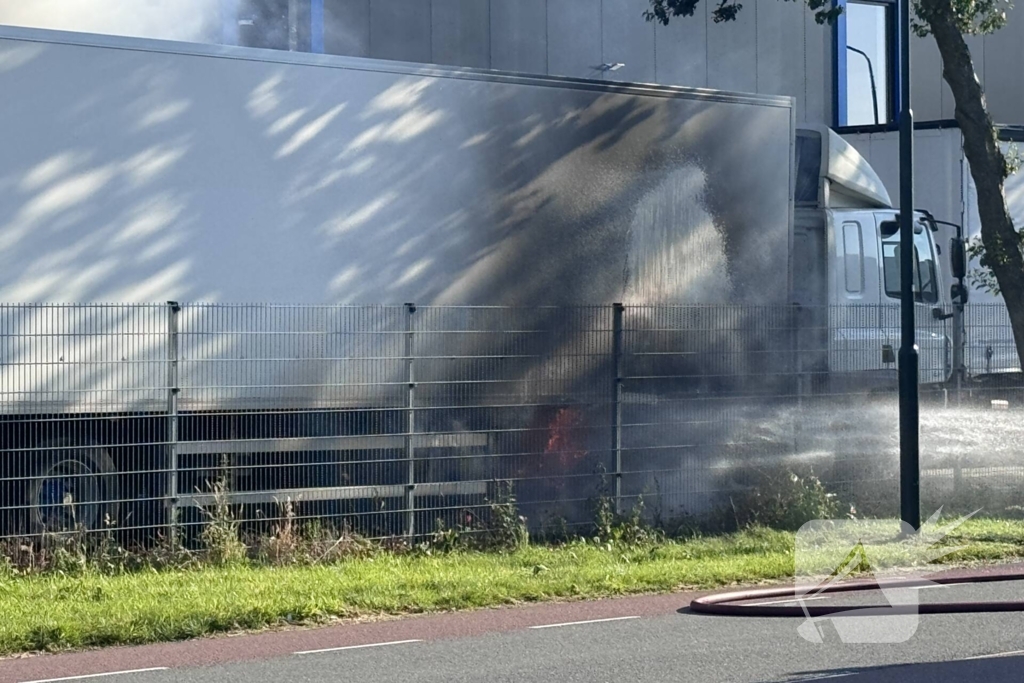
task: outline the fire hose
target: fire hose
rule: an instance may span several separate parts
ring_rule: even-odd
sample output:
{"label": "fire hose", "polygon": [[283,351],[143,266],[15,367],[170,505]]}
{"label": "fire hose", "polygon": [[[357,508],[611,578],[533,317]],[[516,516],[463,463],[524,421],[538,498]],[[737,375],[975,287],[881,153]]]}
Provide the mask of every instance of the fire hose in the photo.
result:
{"label": "fire hose", "polygon": [[956,576],[941,576],[930,579],[855,580],[824,586],[791,586],[744,590],[715,594],[694,599],[689,608],[696,613],[719,615],[758,617],[815,617],[851,613],[850,616],[1008,612],[1024,611],[1024,600],[981,602],[976,601],[924,603],[911,605],[874,604],[870,605],[824,605],[738,604],[758,600],[792,598],[794,602],[811,595],[817,596],[826,593],[841,593],[892,588],[910,588],[928,586],[1024,580],[1024,572],[1015,572],[987,574],[975,572]]}

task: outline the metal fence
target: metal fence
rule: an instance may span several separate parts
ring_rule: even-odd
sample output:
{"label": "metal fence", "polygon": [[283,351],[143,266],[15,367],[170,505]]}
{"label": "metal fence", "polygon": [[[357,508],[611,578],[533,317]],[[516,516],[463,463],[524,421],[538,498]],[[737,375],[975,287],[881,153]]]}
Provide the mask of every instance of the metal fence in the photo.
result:
{"label": "metal fence", "polygon": [[[193,541],[218,506],[255,534],[271,529],[283,516],[332,523],[372,537],[429,534],[440,524],[450,527],[486,520],[491,505],[511,490],[532,528],[587,525],[593,500],[605,496],[624,512],[643,500],[648,514],[667,518],[706,515],[750,482],[750,472],[782,464],[811,467],[831,486],[855,493],[866,484],[893,485],[896,425],[895,366],[883,350],[897,344],[895,307],[822,308],[713,306],[483,307],[218,305],[170,303],[166,305],[0,305],[0,538],[74,528],[114,530],[132,542],[174,533]],[[1017,368],[1007,319],[994,306],[968,308],[967,367],[992,371]],[[978,466],[936,448],[924,474],[942,482],[990,475],[1006,482],[1017,462],[982,460]],[[922,342],[922,377],[949,376],[949,335],[938,321]],[[951,413],[926,408],[925,423],[946,424]],[[947,387],[934,405],[950,406]],[[1013,421],[998,416],[997,427],[1011,429]]]}
{"label": "metal fence", "polygon": [[965,326],[966,330],[965,349],[965,364],[969,374],[974,375],[1020,371],[1020,366],[1008,313],[1003,304],[973,304],[965,307]]}

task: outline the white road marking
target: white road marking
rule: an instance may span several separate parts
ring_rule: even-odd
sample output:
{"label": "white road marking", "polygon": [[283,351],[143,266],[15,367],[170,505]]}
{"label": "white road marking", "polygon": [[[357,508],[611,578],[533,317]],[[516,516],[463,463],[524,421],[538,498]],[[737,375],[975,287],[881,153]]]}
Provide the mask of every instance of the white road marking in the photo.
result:
{"label": "white road marking", "polygon": [[983,659],[1005,657],[1024,654],[1024,650],[1019,650],[1015,651],[1011,651],[970,657],[964,658],[961,661],[978,660]]}
{"label": "white road marking", "polygon": [[168,670],[168,667],[153,667],[140,669],[118,671],[94,674],[65,677],[57,678],[43,679],[21,682],[24,683],[55,683],[61,681],[68,681],[88,679],[111,676]]}
{"label": "white road marking", "polygon": [[322,649],[294,652],[295,655],[304,655],[358,649],[378,647],[414,643],[423,642],[417,639],[393,641],[365,644]]}
{"label": "white road marking", "polygon": [[568,622],[551,624],[539,625],[528,627],[531,629],[540,629],[579,625],[588,624],[609,622],[626,620],[639,619],[639,616],[622,616],[624,617],[619,617]]}

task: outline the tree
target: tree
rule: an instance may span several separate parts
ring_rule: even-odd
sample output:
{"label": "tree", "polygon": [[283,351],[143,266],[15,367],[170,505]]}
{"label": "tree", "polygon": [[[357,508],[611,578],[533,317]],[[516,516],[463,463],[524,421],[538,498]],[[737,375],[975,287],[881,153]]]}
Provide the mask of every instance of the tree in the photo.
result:
{"label": "tree", "polygon": [[[1007,10],[1012,7],[1008,0],[911,0],[913,12],[912,29],[919,37],[933,36],[942,60],[944,78],[954,97],[956,119],[962,133],[964,149],[976,187],[981,225],[981,242],[972,251],[972,255],[982,257],[982,263],[1005,302],[1013,331],[1018,355],[1024,368],[1024,238],[1014,227],[1006,204],[1003,185],[1013,169],[1000,147],[996,130],[964,36],[992,33],[1007,24]],[[651,0],[645,18],[667,25],[673,17],[692,17],[701,0]],[[841,13],[841,7],[831,6],[828,0],[804,0],[820,25],[832,23]],[[714,22],[733,21],[744,6],[736,0],[708,0],[718,2],[712,14]],[[1020,65],[1001,65],[1018,69]]]}

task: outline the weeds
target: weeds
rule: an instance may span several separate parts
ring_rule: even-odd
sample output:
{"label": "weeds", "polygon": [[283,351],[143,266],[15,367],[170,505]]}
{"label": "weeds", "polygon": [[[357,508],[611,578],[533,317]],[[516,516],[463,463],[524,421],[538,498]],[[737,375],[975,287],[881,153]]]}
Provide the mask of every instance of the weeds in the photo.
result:
{"label": "weeds", "polygon": [[201,561],[199,556],[185,547],[177,535],[160,535],[152,545],[137,547],[132,555],[136,558],[136,568],[143,568],[156,570],[179,569],[192,569],[199,565]]}
{"label": "weeds", "polygon": [[613,544],[633,547],[649,545],[663,538],[663,534],[645,521],[645,505],[641,495],[627,514],[621,515],[616,512],[614,501],[607,497],[599,497],[595,504],[595,529],[594,541],[600,544]]}
{"label": "weeds", "polygon": [[822,482],[810,470],[802,474],[789,468],[757,469],[753,483],[744,490],[729,497],[728,510],[719,511],[717,524],[727,529],[740,529],[756,526],[782,530],[795,531],[808,521],[819,519],[833,519],[839,514],[840,506],[836,494],[828,491]]}
{"label": "weeds", "polygon": [[626,515],[618,512],[619,505],[610,494],[607,477],[603,472],[597,497],[593,500],[594,542],[604,545],[611,544],[620,544],[628,546],[637,546],[646,545],[663,538],[662,534],[645,520],[645,503],[642,495],[637,497],[635,502]]}
{"label": "weeds", "polygon": [[358,557],[364,557],[374,552],[374,546],[372,542],[354,533],[346,527],[337,528],[331,525],[323,524],[318,520],[312,520],[304,525],[300,535],[303,540],[301,548],[304,556],[312,559],[312,564],[331,563]]}
{"label": "weeds", "polygon": [[33,539],[9,539],[0,545],[0,564],[11,574],[29,574],[46,572],[67,576],[79,576],[92,572],[112,575],[132,570],[139,556],[118,544],[112,529],[91,534],[80,528],[74,531],[47,534]]}
{"label": "weeds", "polygon": [[207,519],[207,523],[201,534],[201,538],[205,551],[205,558],[211,565],[220,566],[242,563],[247,559],[247,548],[240,538],[240,526],[228,501],[226,482],[223,478],[212,484],[214,504],[212,509],[200,508],[201,512]]}
{"label": "weeds", "polygon": [[616,531],[618,516],[616,509],[616,504],[613,498],[602,491],[597,497],[593,504],[594,508],[593,513],[595,530],[594,539],[599,542],[604,543],[610,542],[614,538]]}
{"label": "weeds", "polygon": [[659,533],[644,520],[644,504],[642,498],[638,499],[628,515],[621,515],[617,513],[614,501],[608,497],[602,496],[597,498],[594,504],[594,533],[592,539],[595,543],[602,545],[622,545],[631,547],[649,544],[659,537]]}
{"label": "weeds", "polygon": [[374,544],[350,531],[347,526],[338,526],[318,519],[298,520],[293,500],[289,499],[279,504],[280,518],[270,534],[256,537],[249,546],[251,559],[259,563],[274,566],[300,565],[309,566],[325,563],[332,563],[369,554],[375,550]]}
{"label": "weeds", "polygon": [[[435,555],[469,551],[511,553],[529,549],[531,538],[511,482],[498,482],[484,511],[465,510],[454,525],[439,521],[425,538],[389,537],[375,543],[351,531],[349,525],[299,517],[295,500],[281,502],[277,519],[259,535],[241,528],[223,480],[212,486],[212,506],[203,511],[204,526],[192,551],[183,547],[178,539],[162,538],[150,546],[125,549],[118,545],[113,530],[100,534],[70,533],[0,545],[3,571],[14,575],[48,573],[77,577],[91,573],[114,575],[150,568],[159,570],[237,565],[291,567],[326,565],[376,555],[396,556],[409,553]],[[697,540],[707,535],[763,528],[795,530],[808,520],[833,518],[840,514],[839,500],[811,471],[762,470],[713,514],[705,517],[685,517],[653,524],[644,497],[638,497],[628,511],[621,512],[604,485],[592,501],[591,527],[571,528],[564,517],[544,521],[535,538],[550,545],[580,543],[628,550],[652,548],[669,539]],[[1000,503],[1004,512],[1022,514],[1010,504],[1019,499],[1010,492]],[[977,502],[972,490],[964,489],[962,503]]]}
{"label": "weeds", "polygon": [[469,537],[466,529],[448,526],[439,518],[435,523],[435,528],[428,541],[419,546],[420,552],[426,554],[440,553],[445,554],[469,548]]}
{"label": "weeds", "polygon": [[[526,518],[520,514],[516,495],[511,482],[497,482],[487,508],[480,516],[466,510],[457,525],[448,525],[439,520],[429,537],[415,545],[403,537],[391,537],[375,543],[353,533],[347,525],[299,518],[295,500],[282,501],[276,522],[263,534],[245,533],[230,502],[225,478],[211,484],[212,506],[201,510],[205,521],[193,551],[182,546],[181,535],[160,538],[151,546],[126,549],[117,544],[114,529],[96,535],[78,531],[31,540],[9,541],[0,547],[4,571],[15,575],[49,573],[65,576],[82,576],[89,573],[115,575],[147,568],[161,570],[247,564],[279,567],[330,564],[380,553],[399,555],[414,550],[421,554],[444,554],[465,551],[516,552],[529,547],[531,541]],[[835,499],[814,476],[767,474],[750,490],[733,498],[728,513],[733,529],[761,526],[796,529],[806,519],[831,516],[837,508]],[[701,520],[690,518],[670,524],[651,525],[643,496],[625,513],[618,513],[616,503],[603,485],[593,503],[592,532],[584,535],[596,545],[621,548],[649,547],[671,536],[693,538],[721,523],[721,518]],[[542,541],[569,544],[581,539],[563,517],[546,521],[539,534]]]}
{"label": "weeds", "polygon": [[17,573],[13,564],[9,558],[4,554],[2,552],[3,548],[0,545],[0,583],[6,579],[13,578]]}
{"label": "weeds", "polygon": [[552,546],[563,545],[578,540],[579,536],[565,515],[548,512],[542,516],[536,530],[530,535],[542,544]]}
{"label": "weeds", "polygon": [[259,537],[256,542],[257,546],[256,554],[258,559],[270,565],[279,566],[294,563],[300,543],[295,517],[294,503],[289,499],[280,505],[281,515],[281,520],[270,535]]}
{"label": "weeds", "polygon": [[927,511],[942,507],[944,512],[953,515],[969,514],[980,510],[979,514],[986,517],[994,517],[1004,519],[1024,519],[1024,496],[1016,482],[1007,482],[1001,486],[994,486],[963,479],[952,491],[937,490],[930,487],[924,487],[922,494],[922,508]]}
{"label": "weeds", "polygon": [[483,519],[467,511],[463,516],[464,523],[453,526],[448,525],[441,519],[436,519],[434,530],[428,540],[417,547],[423,553],[447,553],[463,550],[496,551],[501,552],[514,551],[528,546],[530,539],[526,518],[519,514],[517,502],[511,482],[496,482],[494,499],[488,503],[487,514]]}
{"label": "weeds", "polygon": [[491,503],[489,507],[490,513],[485,535],[485,544],[488,549],[512,551],[525,547],[529,544],[529,535],[526,518],[519,514],[516,499],[511,482],[499,482],[496,488],[496,500]]}

